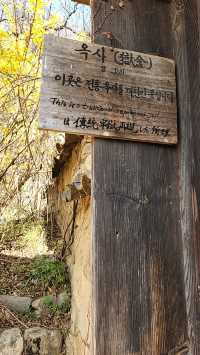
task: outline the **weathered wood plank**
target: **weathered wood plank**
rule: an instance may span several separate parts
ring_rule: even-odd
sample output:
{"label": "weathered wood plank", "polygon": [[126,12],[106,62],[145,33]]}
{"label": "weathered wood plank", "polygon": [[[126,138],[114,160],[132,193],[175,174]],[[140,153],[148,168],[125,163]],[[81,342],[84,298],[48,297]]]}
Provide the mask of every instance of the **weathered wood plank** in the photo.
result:
{"label": "weathered wood plank", "polygon": [[90,5],[90,0],[73,0],[71,1],[75,2],[85,5]]}
{"label": "weathered wood plank", "polygon": [[179,108],[180,120],[179,118],[180,136],[179,156],[180,158],[180,174],[181,219],[185,281],[185,289],[188,320],[188,335],[190,343],[190,355],[196,355],[200,354],[200,296],[199,290],[200,280],[200,222],[199,218],[200,194],[200,151],[199,147],[200,127],[199,123],[200,101],[200,54],[199,50],[200,46],[200,4],[199,0],[182,1],[173,1],[171,8],[171,15],[173,27],[175,55],[177,67]]}
{"label": "weathered wood plank", "polygon": [[173,60],[126,50],[116,49],[111,47],[88,44],[48,35],[45,41],[43,76],[40,104],[40,128],[61,131],[78,134],[84,134],[112,138],[143,141],[167,144],[177,144],[177,119],[176,96],[175,65]]}
{"label": "weathered wood plank", "polygon": [[[168,147],[138,143],[95,139],[93,150],[93,192],[94,196],[93,227],[93,247],[94,261],[93,265],[94,285],[94,355],[162,355],[177,354],[184,350],[187,355],[187,323],[182,263],[182,251],[179,200],[179,177],[178,150],[173,147]],[[142,0],[126,1],[123,10],[115,9],[109,17],[112,1],[102,2],[93,0],[93,14],[99,13],[94,18],[94,26],[93,30],[95,39],[98,43],[105,44],[109,43],[102,34],[112,32],[113,45],[147,53],[156,53],[162,56],[173,57],[173,43],[170,13],[170,3],[154,0]]]}

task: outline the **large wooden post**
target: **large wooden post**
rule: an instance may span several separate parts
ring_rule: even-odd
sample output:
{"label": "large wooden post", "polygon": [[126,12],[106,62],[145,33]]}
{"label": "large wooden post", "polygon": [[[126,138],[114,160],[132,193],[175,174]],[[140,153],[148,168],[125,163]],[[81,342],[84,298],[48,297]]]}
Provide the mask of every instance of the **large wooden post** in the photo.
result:
{"label": "large wooden post", "polygon": [[[93,227],[93,238],[94,314],[94,355],[157,355],[188,354],[188,328],[185,297],[184,260],[182,250],[182,234],[185,227],[183,219],[187,217],[187,212],[180,211],[180,170],[182,182],[186,173],[185,165],[189,155],[188,147],[182,155],[185,144],[181,136],[181,147],[170,147],[158,145],[95,139],[93,150],[93,192],[94,196]],[[152,0],[112,1],[93,0],[92,6],[93,14],[93,30],[95,42],[103,44],[111,44],[116,47],[161,55],[172,59],[175,53],[172,14],[173,4],[167,1]],[[182,210],[190,197],[190,189],[185,184],[182,193]],[[196,209],[198,186],[193,192],[193,204]],[[182,132],[188,131],[184,123]],[[196,119],[192,128],[198,127]],[[196,144],[192,153],[197,154]],[[177,56],[183,55],[177,50]],[[189,225],[186,233],[191,231]],[[181,82],[181,72],[178,78]],[[183,69],[186,63],[182,63]]]}
{"label": "large wooden post", "polygon": [[190,346],[190,354],[195,355],[200,355],[200,222],[199,218],[200,196],[200,53],[199,49],[200,45],[200,4],[199,0],[181,0],[173,1],[171,5],[171,13],[172,31],[174,38],[174,53],[177,65],[178,98],[179,104],[179,118],[180,134],[179,153],[178,157],[179,161],[179,174],[181,225],[181,232],[183,243],[185,290],[188,324],[188,334]]}

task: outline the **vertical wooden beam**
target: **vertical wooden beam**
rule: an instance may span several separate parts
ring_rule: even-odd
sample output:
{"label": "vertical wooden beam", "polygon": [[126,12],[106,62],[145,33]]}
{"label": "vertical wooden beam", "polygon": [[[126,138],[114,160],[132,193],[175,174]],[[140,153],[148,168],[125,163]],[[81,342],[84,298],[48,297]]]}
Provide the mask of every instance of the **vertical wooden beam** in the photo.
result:
{"label": "vertical wooden beam", "polygon": [[[166,355],[177,354],[182,347],[187,355],[187,326],[182,257],[179,188],[179,162],[178,148],[149,144],[95,139],[93,150],[93,165],[94,223],[93,244],[95,259],[93,264],[94,286],[94,355]],[[124,7],[118,6],[118,1],[111,1],[93,0],[93,30],[95,41],[104,44],[109,44],[108,38],[112,37],[112,46],[153,53],[172,58],[174,53],[170,12],[171,6],[167,1],[145,0],[124,1]]]}
{"label": "vertical wooden beam", "polygon": [[188,326],[188,334],[190,342],[190,354],[195,355],[200,355],[200,222],[199,218],[200,198],[200,150],[199,146],[200,138],[200,37],[200,4],[199,0],[179,1],[173,1],[171,8],[171,17],[173,26],[172,31],[174,38],[174,52],[177,64],[178,93],[179,109],[180,142],[179,146],[180,170],[179,174],[180,178],[181,226],[183,245],[185,283],[185,290],[187,306]]}

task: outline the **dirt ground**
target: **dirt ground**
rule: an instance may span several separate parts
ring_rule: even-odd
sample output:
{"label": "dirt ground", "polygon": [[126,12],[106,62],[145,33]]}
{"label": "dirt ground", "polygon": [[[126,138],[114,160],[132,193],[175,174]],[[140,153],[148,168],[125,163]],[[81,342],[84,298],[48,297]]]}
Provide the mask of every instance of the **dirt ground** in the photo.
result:
{"label": "dirt ground", "polygon": [[[14,226],[10,235],[8,232],[4,233],[0,230],[0,295],[6,295],[27,296],[32,298],[33,300],[51,294],[55,295],[69,287],[67,283],[70,279],[66,278],[66,284],[55,287],[46,282],[31,277],[31,271],[34,269],[37,258],[45,256],[50,258],[50,260],[54,257],[55,247],[58,243],[58,240],[51,240],[43,228],[39,223],[38,225],[34,224],[26,225],[22,228],[18,226]],[[45,312],[43,312],[41,317],[37,318],[32,310],[26,315],[15,313],[0,303],[0,328],[4,328],[16,326],[25,329],[26,327],[39,326],[62,329],[65,333],[69,329],[70,323],[70,311],[65,312],[57,309],[51,309]]]}

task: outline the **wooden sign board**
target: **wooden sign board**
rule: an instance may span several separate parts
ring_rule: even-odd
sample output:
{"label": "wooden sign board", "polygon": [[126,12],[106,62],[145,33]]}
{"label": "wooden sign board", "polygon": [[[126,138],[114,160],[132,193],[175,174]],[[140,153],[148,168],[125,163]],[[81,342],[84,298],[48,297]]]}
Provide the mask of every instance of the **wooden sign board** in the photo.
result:
{"label": "wooden sign board", "polygon": [[45,45],[40,106],[40,129],[60,131],[77,134],[98,136],[108,138],[124,139],[167,144],[177,144],[177,119],[176,96],[175,69],[174,61],[156,56],[107,47],[60,38],[48,34],[45,39]]}
{"label": "wooden sign board", "polygon": [[71,1],[75,2],[86,5],[90,5],[90,0],[73,0]]}

